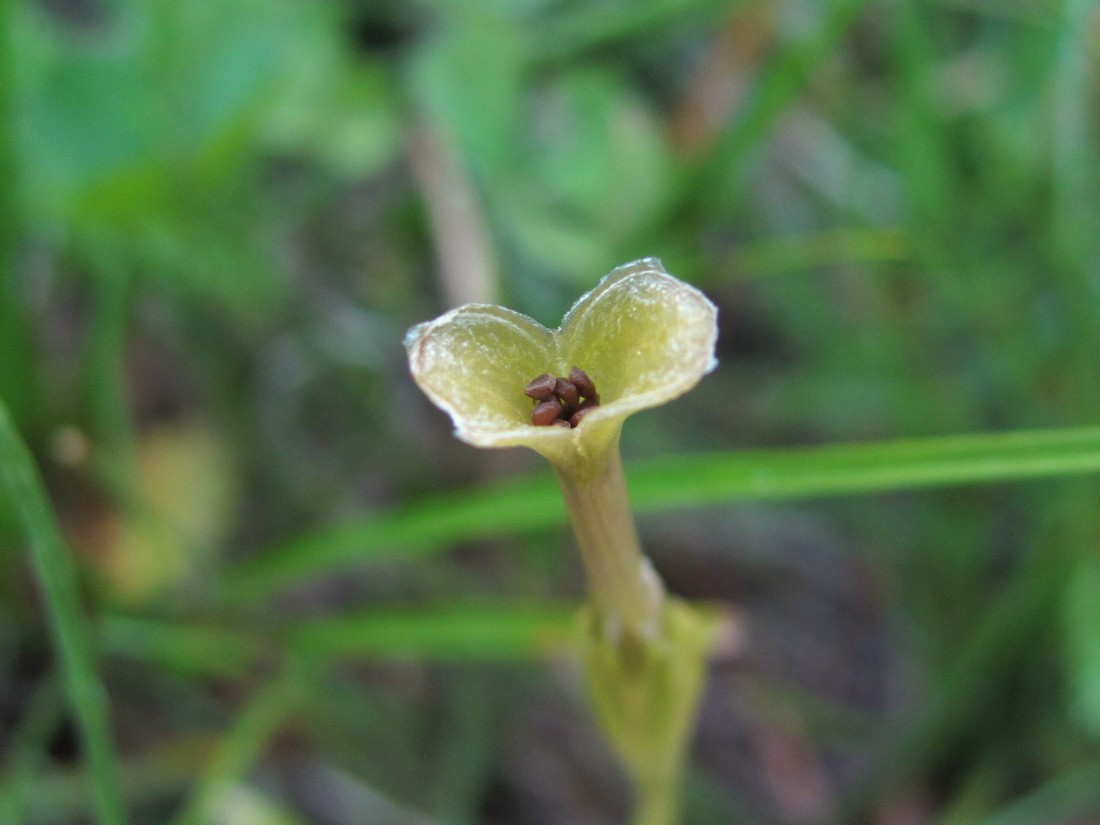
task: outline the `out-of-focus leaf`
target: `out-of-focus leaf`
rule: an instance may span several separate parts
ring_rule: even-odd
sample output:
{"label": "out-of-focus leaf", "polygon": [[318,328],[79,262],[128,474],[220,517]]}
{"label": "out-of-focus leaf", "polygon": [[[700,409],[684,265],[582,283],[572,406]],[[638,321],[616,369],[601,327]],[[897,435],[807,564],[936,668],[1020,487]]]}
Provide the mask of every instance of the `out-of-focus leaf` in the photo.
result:
{"label": "out-of-focus leaf", "polygon": [[15,93],[19,143],[30,220],[64,239],[83,263],[94,262],[93,271],[119,270],[155,276],[254,313],[257,300],[278,296],[271,218],[278,210],[258,196],[257,173],[264,150],[295,151],[348,175],[368,174],[395,154],[397,143],[394,107],[385,78],[377,70],[354,62],[334,8],[289,0],[230,0],[214,3],[167,0],[156,3],[127,1],[113,4],[102,25],[78,32],[61,25],[35,4],[25,4],[15,23],[20,58]]}
{"label": "out-of-focus leaf", "polygon": [[665,31],[671,26],[689,21],[705,23],[708,17],[727,10],[730,4],[724,0],[604,0],[598,3],[580,1],[559,4],[540,30],[542,35],[534,48],[541,59],[557,61],[580,52],[639,35]]}
{"label": "out-of-focus leaf", "polygon": [[455,141],[465,162],[482,178],[498,180],[515,162],[523,114],[523,83],[526,69],[524,44],[521,31],[512,21],[497,15],[484,14],[461,17],[426,40],[412,56],[408,78],[414,96],[424,115]]}
{"label": "out-of-focus leaf", "polygon": [[354,63],[334,49],[299,55],[299,66],[292,74],[285,93],[275,100],[264,130],[264,144],[279,152],[314,157],[343,178],[356,179],[370,175],[392,160],[401,149],[401,128],[392,81],[381,69],[366,63]]}
{"label": "out-of-focus leaf", "polygon": [[640,97],[609,73],[588,70],[562,74],[543,87],[535,97],[526,132],[525,157],[515,175],[514,187],[502,190],[496,207],[500,220],[535,259],[550,269],[568,271],[577,283],[589,284],[592,272],[604,271],[615,264],[616,244],[652,219],[669,187],[671,159],[655,115]]}
{"label": "out-of-focus leaf", "polygon": [[129,603],[139,603],[198,580],[209,565],[209,555],[225,531],[235,507],[237,482],[231,450],[210,428],[199,421],[151,432],[137,441],[136,496],[132,508],[116,517],[106,545],[97,552],[101,572],[116,598]]}
{"label": "out-of-focus leaf", "polygon": [[[312,23],[308,14],[294,14],[295,4],[234,0],[224,3],[118,3],[104,27],[78,35],[47,17],[41,9],[28,9],[17,22],[23,56],[18,95],[22,157],[33,204],[42,215],[71,220],[74,203],[97,203],[94,193],[101,186],[115,188],[116,195],[105,200],[129,216],[165,206],[159,199],[175,197],[174,181],[199,172],[203,155],[245,123],[254,134],[265,100],[280,87],[287,51],[299,48]],[[144,186],[119,189],[113,181],[116,177],[152,179]],[[248,143],[237,139],[237,162]],[[96,213],[87,218],[111,221],[112,215]],[[210,171],[225,174],[225,166]]]}
{"label": "out-of-focus leaf", "polygon": [[307,825],[307,821],[274,799],[267,796],[251,786],[243,783],[225,783],[223,787],[212,797],[207,808],[205,823],[212,825]]}

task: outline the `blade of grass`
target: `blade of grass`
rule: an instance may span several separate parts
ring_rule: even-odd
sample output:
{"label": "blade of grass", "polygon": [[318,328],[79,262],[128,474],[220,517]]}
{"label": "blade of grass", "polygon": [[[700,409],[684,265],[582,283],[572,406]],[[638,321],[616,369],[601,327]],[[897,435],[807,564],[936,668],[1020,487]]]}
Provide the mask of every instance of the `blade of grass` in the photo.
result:
{"label": "blade of grass", "polygon": [[[1094,58],[1090,55],[1089,24],[1096,19],[1095,4],[1084,0],[1073,0],[1063,4],[1060,25],[1058,59],[1053,77],[1052,102],[1055,116],[1051,118],[1053,203],[1050,227],[1054,269],[1067,300],[1067,335],[1073,345],[1062,369],[1073,379],[1066,381],[1065,406],[1087,416],[1100,402],[1100,391],[1094,379],[1096,347],[1100,344],[1100,331],[1095,310],[1100,293],[1096,285],[1100,269],[1097,265],[1097,222],[1093,205],[1100,170],[1095,151],[1097,135],[1091,113],[1094,96]],[[1078,558],[1074,575],[1064,594],[1064,626],[1069,702],[1081,725],[1095,734],[1100,728],[1100,637],[1094,622],[1100,613],[1095,603],[1100,561],[1096,550],[1100,524],[1095,502],[1100,488],[1095,483],[1078,486],[1065,504],[1066,520],[1073,532],[1071,541]]]}
{"label": "blade of grass", "polygon": [[853,227],[774,238],[744,244],[718,268],[697,266],[701,276],[696,282],[702,285],[713,282],[736,281],[760,278],[840,264],[896,262],[911,256],[911,246],[902,230],[891,228],[873,228]]}
{"label": "blade of grass", "polygon": [[14,43],[16,4],[13,0],[0,0],[0,177],[5,183],[0,189],[0,390],[9,400],[12,415],[17,421],[26,422],[30,419],[35,397],[35,380],[32,368],[30,328],[18,295],[18,251],[21,230],[20,185],[21,176],[16,143],[15,128],[19,120],[17,114],[14,68],[17,64]]}
{"label": "blade of grass", "polygon": [[[538,476],[496,488],[436,496],[409,503],[396,509],[304,536],[272,550],[230,572],[224,594],[231,603],[241,600],[261,600],[275,591],[296,581],[332,568],[344,567],[368,556],[380,560],[408,554],[425,553],[463,536],[489,536],[507,533],[520,524],[535,530],[564,523],[565,511],[553,479],[547,476]],[[505,512],[509,517],[503,525],[499,523]]]}
{"label": "blade of grass", "polygon": [[[123,761],[120,766],[120,780],[126,797],[137,808],[159,808],[185,793],[192,779],[203,764],[211,746],[210,738],[204,735],[176,737]],[[87,771],[79,769],[42,767],[29,782],[20,781],[19,777],[6,777],[0,788],[0,797],[19,798],[18,818],[11,820],[0,819],[4,825],[55,825],[74,822],[87,823],[96,822],[87,794],[88,780]]]}
{"label": "blade of grass", "polygon": [[165,668],[190,675],[206,677],[239,677],[258,664],[267,651],[262,641],[245,633],[218,627],[205,627],[195,624],[190,625],[126,616],[108,616],[101,617],[97,637],[102,653],[148,661]]}
{"label": "blade of grass", "polygon": [[292,668],[287,672],[279,675],[265,688],[256,694],[237,717],[233,727],[222,741],[217,753],[204,771],[189,800],[174,820],[171,825],[203,825],[211,820],[211,811],[224,791],[246,773],[261,755],[266,744],[286,719],[298,706],[304,695],[304,674]]}
{"label": "blade of grass", "polygon": [[26,809],[42,767],[48,760],[48,748],[50,741],[56,734],[64,718],[66,698],[59,673],[51,671],[42,678],[21,711],[22,717],[8,741],[3,770],[4,787],[0,794],[7,806],[7,810],[0,804],[0,823],[27,822]]}
{"label": "blade of grass", "polygon": [[776,55],[769,61],[767,73],[759,79],[750,96],[735,114],[737,121],[701,160],[683,178],[674,204],[697,199],[699,191],[711,191],[719,181],[721,193],[741,191],[740,178],[744,171],[743,161],[753,147],[763,140],[811,80],[815,69],[830,55],[867,5],[866,0],[834,0],[821,14],[821,25],[814,26],[807,35],[782,46]]}
{"label": "blade of grass", "polygon": [[657,510],[735,500],[773,500],[864,493],[1100,472],[1100,426],[1050,430],[968,435],[795,449],[784,451],[737,452],[696,456],[677,456],[648,462],[632,475],[631,493],[640,510]]}
{"label": "blade of grass", "polygon": [[92,280],[93,287],[85,370],[86,394],[90,401],[95,440],[105,448],[112,461],[121,462],[124,468],[132,462],[135,451],[134,427],[129,406],[130,389],[126,372],[126,359],[129,294],[129,275],[114,270],[108,262],[98,267]]}
{"label": "blade of grass", "polygon": [[488,674],[464,668],[450,675],[452,685],[446,696],[441,728],[440,745],[436,763],[436,779],[431,810],[435,821],[452,825],[473,825],[482,820],[478,813],[493,776],[493,757],[497,749],[494,719],[495,708],[499,707],[495,698],[505,695],[497,684],[496,692]]}
{"label": "blade of grass", "polygon": [[530,659],[570,647],[574,643],[578,605],[515,605],[459,603],[373,611],[349,616],[328,617],[297,624],[288,635],[289,647],[297,654],[312,657],[349,657],[425,659],[448,661]]}
{"label": "blade of grass", "polygon": [[[640,513],[742,500],[775,500],[879,492],[963,484],[1094,473],[1100,471],[1100,426],[1052,430],[970,435],[772,451],[754,451],[678,456],[638,463],[629,472],[631,499]],[[565,515],[554,481],[549,476],[538,476],[466,493],[429,497],[397,509],[302,537],[242,565],[229,574],[226,595],[232,601],[261,600],[301,580],[359,564],[426,554],[454,542],[528,532],[564,523]]]}
{"label": "blade of grass", "polygon": [[[904,4],[893,17],[895,33],[891,55],[896,62],[900,121],[897,140],[898,164],[905,177],[912,208],[918,218],[915,229],[926,227],[936,230],[950,225],[954,212],[944,209],[944,205],[957,202],[951,183],[959,177],[951,167],[952,157],[945,134],[945,122],[932,99],[930,78],[938,67],[937,56],[928,30],[925,9],[917,4]],[[919,246],[915,251],[924,256],[935,255],[943,244],[944,232],[938,232],[933,236],[939,243]]]}
{"label": "blade of grass", "polygon": [[106,692],[99,675],[87,619],[83,612],[73,564],[30,453],[16,432],[4,405],[0,402],[0,484],[13,504],[28,538],[33,569],[43,594],[60,660],[66,688],[90,767],[97,814],[101,825],[122,825],[126,818],[118,777],[118,765],[110,727]]}
{"label": "blade of grass", "polygon": [[1057,549],[1058,540],[1048,535],[1035,542],[1029,557],[996,595],[973,628],[960,641],[948,664],[928,683],[926,699],[912,717],[883,732],[883,748],[878,757],[842,799],[832,823],[858,821],[882,797],[883,789],[904,786],[913,776],[926,775],[973,734],[973,720],[980,718],[1003,696],[1003,684],[1019,679],[1028,666],[1029,655],[1046,647],[1058,593],[1066,574]]}

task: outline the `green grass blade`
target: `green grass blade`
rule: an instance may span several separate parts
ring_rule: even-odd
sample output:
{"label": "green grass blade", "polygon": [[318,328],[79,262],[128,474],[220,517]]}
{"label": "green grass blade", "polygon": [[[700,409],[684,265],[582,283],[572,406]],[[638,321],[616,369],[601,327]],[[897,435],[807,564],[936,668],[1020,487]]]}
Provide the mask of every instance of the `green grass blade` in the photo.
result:
{"label": "green grass blade", "polygon": [[100,825],[122,825],[126,818],[118,777],[117,759],[110,728],[106,692],[99,676],[87,619],[83,612],[73,565],[30,453],[16,432],[4,405],[0,403],[0,484],[12,502],[28,537],[33,568],[42,591],[59,654],[67,692],[73,709],[92,776],[92,786]]}
{"label": "green grass blade", "polygon": [[1099,472],[1100,468],[1100,426],[1053,430],[955,436],[774,451],[738,452],[696,456],[680,456],[648,462],[629,477],[632,499],[640,510],[659,510],[735,500],[774,500],[864,493]]}
{"label": "green grass blade", "polygon": [[371,611],[349,616],[327,617],[298,624],[288,636],[289,647],[296,653],[313,658],[388,658],[463,662],[468,661],[530,660],[570,648],[576,641],[578,605],[496,604],[457,603]]}
{"label": "green grass blade", "polygon": [[[767,451],[742,451],[673,457],[637,463],[628,472],[631,500],[640,513],[744,500],[774,500],[843,495],[1100,472],[1100,427],[1083,428],[942,437],[914,440]],[[520,533],[564,523],[565,513],[553,478],[541,476],[461,494],[426,498],[414,504],[296,540],[238,568],[230,577],[229,594],[233,599],[261,599],[302,579],[358,564],[429,553],[454,542]]]}
{"label": "green grass blade", "polygon": [[[137,808],[160,809],[166,801],[179,798],[187,789],[192,779],[198,771],[209,748],[209,738],[196,736],[174,738],[168,747],[155,747],[124,760],[120,766],[120,777],[125,796]],[[59,767],[37,769],[32,780],[24,781],[17,777],[6,777],[0,787],[0,797],[19,798],[18,816],[11,820],[0,819],[1,825],[57,825],[61,823],[90,823],[95,821],[87,795],[88,779],[86,771]],[[0,805],[0,814],[7,813]]]}
{"label": "green grass blade", "polygon": [[14,19],[17,13],[15,0],[0,0],[0,177],[5,183],[0,189],[0,391],[8,400],[12,417],[23,424],[31,419],[36,396],[29,322],[20,298],[18,265],[23,216],[20,202],[22,173],[17,152],[16,129],[19,122],[16,103],[16,68],[18,56],[15,46]]}
{"label": "green grass blade", "polygon": [[126,616],[105,615],[99,622],[97,637],[102,652],[107,655],[146,661],[176,672],[199,677],[240,677],[257,664],[268,651],[260,640],[248,634],[228,629]]}
{"label": "green grass blade", "polygon": [[783,46],[771,60],[767,71],[757,82],[751,95],[738,112],[735,127],[725,131],[721,139],[710,151],[702,163],[689,174],[682,192],[684,197],[713,181],[723,181],[723,189],[729,189],[731,167],[738,176],[742,173],[736,166],[773,128],[783,113],[799,98],[816,69],[832,52],[867,4],[867,0],[835,0],[822,10],[820,24],[812,27],[809,34]]}
{"label": "green grass blade", "polygon": [[854,227],[791,235],[743,243],[717,270],[699,263],[698,283],[704,286],[725,281],[742,281],[803,271],[813,268],[855,263],[878,263],[904,260],[911,255],[911,245],[902,231],[892,228],[870,228]]}
{"label": "green grass blade", "polygon": [[7,741],[0,798],[4,800],[8,809],[0,804],[0,823],[22,823],[27,821],[27,804],[37,792],[38,781],[41,777],[41,768],[48,758],[49,745],[62,724],[66,709],[66,698],[59,671],[46,674],[35,687],[33,692],[21,709],[21,718]]}
{"label": "green grass blade", "polygon": [[222,793],[245,774],[262,754],[266,744],[288,717],[299,705],[304,695],[304,675],[293,668],[277,677],[265,688],[256,694],[237,717],[232,728],[224,738],[185,806],[173,821],[173,825],[202,825],[212,820],[212,808],[218,804]]}
{"label": "green grass blade", "polygon": [[521,526],[530,530],[563,524],[566,512],[553,477],[542,476],[512,482],[505,486],[426,498],[410,504],[293,540],[240,567],[229,576],[227,596],[231,601],[261,599],[278,589],[329,569],[345,567],[368,558],[375,560],[428,553],[462,538],[505,534]]}

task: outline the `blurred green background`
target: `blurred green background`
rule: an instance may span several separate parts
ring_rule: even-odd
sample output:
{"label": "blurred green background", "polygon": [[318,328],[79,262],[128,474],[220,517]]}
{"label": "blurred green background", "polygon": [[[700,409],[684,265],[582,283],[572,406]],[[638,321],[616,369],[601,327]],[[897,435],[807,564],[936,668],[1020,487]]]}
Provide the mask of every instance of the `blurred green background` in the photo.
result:
{"label": "blurred green background", "polygon": [[[653,254],[721,306],[720,368],[688,397],[630,420],[623,437],[627,467],[643,467],[642,539],[673,592],[726,605],[731,638],[713,668],[687,787],[686,823],[1050,824],[1100,822],[1100,489],[1088,476],[891,492],[846,497],[809,494],[766,503],[680,496],[655,460],[672,455],[689,476],[699,454],[757,449],[1092,425],[1100,411],[1100,6],[1081,0],[941,0],[937,2],[658,0],[0,0],[0,395],[34,453],[75,556],[105,682],[127,807],[133,823],[561,825],[623,821],[629,804],[623,778],[593,728],[567,646],[584,583],[553,487],[533,453],[479,451],[453,440],[448,422],[412,386],[400,341],[406,328],[465,301],[501,302],[554,327],[567,307],[615,264]],[[94,822],[85,765],[22,529],[9,499],[0,500],[0,817],[21,825]]]}

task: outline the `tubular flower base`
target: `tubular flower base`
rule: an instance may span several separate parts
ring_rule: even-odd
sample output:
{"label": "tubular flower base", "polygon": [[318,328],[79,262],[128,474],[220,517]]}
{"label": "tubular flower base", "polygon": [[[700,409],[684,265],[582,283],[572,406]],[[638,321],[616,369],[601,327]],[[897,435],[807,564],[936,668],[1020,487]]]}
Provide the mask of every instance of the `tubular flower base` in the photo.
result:
{"label": "tubular flower base", "polygon": [[597,717],[634,779],[639,798],[637,824],[668,825],[676,820],[679,778],[701,688],[715,618],[665,596],[663,585],[641,551],[629,505],[618,447],[622,423],[629,414],[665,403],[685,393],[716,365],[717,309],[700,291],[666,273],[658,259],[648,258],[616,268],[569,310],[560,328],[552,332],[525,315],[492,305],[466,305],[410,330],[406,340],[412,376],[429,398],[452,417],[458,437],[479,447],[528,446],[548,458],[558,477],[589,578],[590,605],[584,615],[588,682]]}

